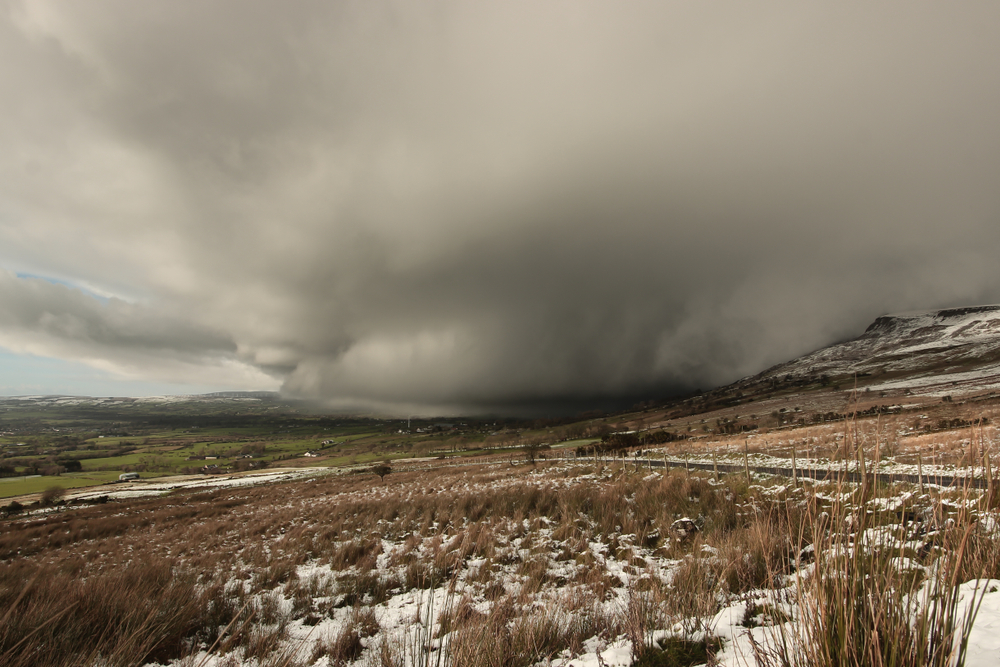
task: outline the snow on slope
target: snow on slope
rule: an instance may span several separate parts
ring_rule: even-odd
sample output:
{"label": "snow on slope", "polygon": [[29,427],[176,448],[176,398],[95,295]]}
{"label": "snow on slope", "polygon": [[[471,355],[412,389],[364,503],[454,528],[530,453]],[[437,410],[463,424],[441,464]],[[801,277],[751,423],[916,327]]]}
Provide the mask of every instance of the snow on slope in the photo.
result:
{"label": "snow on slope", "polygon": [[881,316],[859,338],[822,349],[797,359],[771,368],[741,384],[755,384],[761,382],[815,380],[856,376],[878,378],[874,383],[866,379],[865,384],[875,390],[909,389],[929,395],[967,392],[1000,387],[1000,304]]}

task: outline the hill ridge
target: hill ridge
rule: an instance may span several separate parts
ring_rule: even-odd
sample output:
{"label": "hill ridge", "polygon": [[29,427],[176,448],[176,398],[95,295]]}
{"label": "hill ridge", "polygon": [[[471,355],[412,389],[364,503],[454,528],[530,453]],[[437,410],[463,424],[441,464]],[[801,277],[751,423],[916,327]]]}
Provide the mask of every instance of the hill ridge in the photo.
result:
{"label": "hill ridge", "polygon": [[888,314],[878,317],[857,338],[825,347],[792,360],[781,363],[736,383],[746,392],[777,383],[808,383],[833,384],[854,378],[866,378],[865,384],[872,389],[898,390],[935,395],[961,394],[990,389],[1000,389],[1000,305],[993,304]]}

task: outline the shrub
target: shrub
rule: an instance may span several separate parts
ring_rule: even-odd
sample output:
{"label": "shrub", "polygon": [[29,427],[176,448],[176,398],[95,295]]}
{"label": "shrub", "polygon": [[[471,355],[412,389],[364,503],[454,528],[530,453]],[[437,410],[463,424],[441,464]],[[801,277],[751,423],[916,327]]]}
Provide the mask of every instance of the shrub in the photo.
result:
{"label": "shrub", "polygon": [[44,505],[50,505],[55,504],[58,500],[62,499],[65,493],[65,489],[59,486],[50,486],[44,490],[41,496],[41,503]]}
{"label": "shrub", "polygon": [[9,504],[3,507],[3,511],[5,515],[10,515],[18,513],[23,511],[23,505],[16,501],[11,501]]}

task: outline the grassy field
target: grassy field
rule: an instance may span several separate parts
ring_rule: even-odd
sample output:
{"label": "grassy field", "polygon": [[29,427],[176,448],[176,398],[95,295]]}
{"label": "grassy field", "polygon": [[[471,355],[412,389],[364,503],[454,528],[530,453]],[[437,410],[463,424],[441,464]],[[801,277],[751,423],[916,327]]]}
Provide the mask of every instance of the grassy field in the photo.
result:
{"label": "grassy field", "polygon": [[[256,466],[355,466],[425,456],[478,456],[484,453],[483,442],[489,438],[495,447],[523,437],[524,425],[515,422],[515,428],[486,424],[438,426],[422,420],[402,421],[327,417],[302,413],[287,406],[238,404],[238,411],[219,406],[173,404],[162,406],[108,400],[101,406],[55,405],[46,410],[34,409],[29,402],[0,400],[0,461],[5,474],[32,475],[64,479],[67,486],[76,487],[101,483],[123,472],[137,471],[145,475],[191,473],[209,464],[226,470]],[[44,480],[0,483],[0,498],[35,492],[50,483]],[[319,452],[319,457],[304,457],[310,451]]]}
{"label": "grassy field", "polygon": [[[162,458],[156,465],[176,470],[186,467],[180,454],[167,455],[170,449],[180,447],[180,453],[231,457],[245,445],[263,444],[262,458],[269,463],[301,456],[305,451],[319,449],[323,441],[334,441],[330,448],[338,459],[348,460],[353,456],[365,461],[403,456],[426,455],[438,450],[457,455],[484,447],[505,447],[528,435],[555,445],[567,437],[523,422],[481,422],[441,425],[425,420],[394,420],[335,418],[318,415],[306,415],[276,406],[244,414],[227,413],[220,408],[211,413],[195,404],[188,415],[180,405],[163,407],[110,403],[102,407],[54,406],[49,411],[36,410],[12,401],[0,406],[0,448],[0,456],[14,460],[16,467],[52,465],[67,457],[84,460],[85,469],[108,467],[123,469],[143,464],[136,455],[151,454]],[[17,442],[29,442],[27,448],[14,448]]]}
{"label": "grassy field", "polygon": [[[118,480],[119,472],[85,472],[83,473],[67,473],[57,476],[40,476],[24,478],[18,477],[0,479],[0,498],[6,498],[38,493],[52,487],[59,487],[67,490],[101,485]],[[144,475],[151,478],[154,474]]]}
{"label": "grassy field", "polygon": [[[274,465],[301,458],[307,451],[323,449],[340,462],[377,460],[399,454],[390,435],[377,444],[371,442],[374,437],[389,435],[373,428],[373,420],[337,420],[282,414],[272,416],[199,413],[196,408],[187,416],[176,406],[171,406],[169,418],[158,414],[155,407],[133,405],[98,408],[56,406],[48,410],[35,410],[10,400],[5,411],[0,409],[0,431],[7,431],[0,439],[0,465],[6,466],[5,473],[42,474],[52,478],[61,468],[67,485],[76,486],[101,483],[125,471],[159,474],[191,472],[209,464],[225,468],[246,460],[256,460],[255,465]],[[23,483],[8,482],[0,486],[0,498],[34,490],[45,481],[27,481]],[[149,423],[159,420],[178,421],[182,424],[169,429]],[[334,441],[332,446],[321,445],[322,441]],[[79,464],[83,474],[71,470]]]}

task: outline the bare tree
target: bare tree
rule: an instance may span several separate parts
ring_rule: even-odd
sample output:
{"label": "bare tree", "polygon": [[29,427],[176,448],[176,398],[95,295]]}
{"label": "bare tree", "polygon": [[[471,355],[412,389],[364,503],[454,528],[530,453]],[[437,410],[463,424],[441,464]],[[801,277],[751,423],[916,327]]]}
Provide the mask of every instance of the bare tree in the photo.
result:
{"label": "bare tree", "polygon": [[541,443],[536,441],[527,441],[522,447],[527,462],[534,466],[539,458],[545,458],[545,455],[541,454],[542,451],[551,449],[550,445]]}
{"label": "bare tree", "polygon": [[534,467],[536,464],[536,460],[539,454],[540,446],[538,443],[533,443],[529,442],[522,446],[524,451],[526,461]]}

